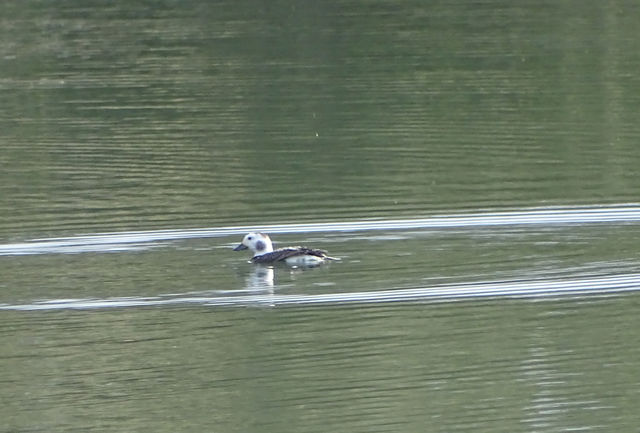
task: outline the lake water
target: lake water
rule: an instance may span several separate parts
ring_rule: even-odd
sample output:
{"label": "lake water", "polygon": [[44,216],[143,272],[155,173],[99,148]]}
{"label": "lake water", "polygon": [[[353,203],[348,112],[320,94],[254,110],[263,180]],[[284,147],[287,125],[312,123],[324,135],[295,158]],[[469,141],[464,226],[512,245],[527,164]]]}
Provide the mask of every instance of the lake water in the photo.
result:
{"label": "lake water", "polygon": [[[634,431],[640,423],[639,314],[640,298],[640,53],[638,8],[631,2],[542,2],[531,6],[504,1],[466,2],[275,2],[133,1],[93,2],[27,0],[0,5],[0,372],[0,432],[68,431],[379,432],[386,431],[491,432]],[[301,244],[325,249],[342,260],[311,269],[251,265],[248,253],[231,251],[249,230],[268,231],[279,246]]]}

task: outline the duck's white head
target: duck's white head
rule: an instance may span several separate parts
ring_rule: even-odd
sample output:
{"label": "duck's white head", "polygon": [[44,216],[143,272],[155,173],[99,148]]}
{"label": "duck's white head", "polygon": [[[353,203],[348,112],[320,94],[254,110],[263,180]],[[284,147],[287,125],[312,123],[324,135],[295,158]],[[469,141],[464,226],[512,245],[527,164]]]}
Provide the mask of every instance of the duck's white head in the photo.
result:
{"label": "duck's white head", "polygon": [[271,240],[268,235],[260,233],[251,232],[245,235],[240,245],[233,249],[236,251],[247,249],[250,249],[254,254],[254,256],[260,255],[272,252],[273,248]]}

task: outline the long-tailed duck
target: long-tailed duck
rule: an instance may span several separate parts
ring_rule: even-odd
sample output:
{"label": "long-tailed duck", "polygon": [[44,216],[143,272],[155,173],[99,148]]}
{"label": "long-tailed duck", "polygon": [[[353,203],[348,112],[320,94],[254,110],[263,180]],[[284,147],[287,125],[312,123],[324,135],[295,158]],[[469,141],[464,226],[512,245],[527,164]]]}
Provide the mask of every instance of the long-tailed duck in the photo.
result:
{"label": "long-tailed duck", "polygon": [[320,264],[326,260],[339,260],[339,259],[328,256],[326,251],[299,246],[282,248],[274,250],[271,239],[265,234],[251,232],[244,236],[241,244],[234,248],[234,251],[249,249],[255,254],[251,260],[254,263],[268,264],[278,262],[285,262],[291,266],[315,266]]}

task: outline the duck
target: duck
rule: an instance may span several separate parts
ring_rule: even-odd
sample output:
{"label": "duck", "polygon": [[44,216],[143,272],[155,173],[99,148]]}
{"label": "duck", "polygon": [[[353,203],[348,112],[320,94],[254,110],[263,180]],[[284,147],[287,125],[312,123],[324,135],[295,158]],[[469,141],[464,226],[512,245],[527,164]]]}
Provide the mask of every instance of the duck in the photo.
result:
{"label": "duck", "polygon": [[318,249],[297,246],[281,248],[274,250],[272,241],[268,235],[263,233],[250,232],[244,236],[242,242],[233,251],[245,250],[250,249],[254,254],[250,261],[257,264],[271,264],[279,262],[284,262],[290,266],[316,266],[321,264],[328,260],[339,260],[338,258],[330,257],[326,251]]}

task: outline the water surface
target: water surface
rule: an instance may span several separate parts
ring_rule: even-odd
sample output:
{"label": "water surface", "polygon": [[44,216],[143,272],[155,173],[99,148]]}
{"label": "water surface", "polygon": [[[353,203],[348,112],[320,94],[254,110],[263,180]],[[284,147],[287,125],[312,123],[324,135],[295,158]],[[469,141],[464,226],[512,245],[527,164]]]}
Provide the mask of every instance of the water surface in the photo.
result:
{"label": "water surface", "polygon": [[[302,6],[295,2],[95,2],[27,0],[0,5],[0,358],[3,431],[232,431],[245,432],[394,431],[493,432],[632,431],[638,426],[638,335],[640,155],[638,10],[633,2],[544,2],[529,6],[501,0],[443,3],[334,1]],[[280,245],[306,244],[326,249],[343,260],[315,269],[251,266],[246,255],[230,250],[248,230],[267,230]]]}

